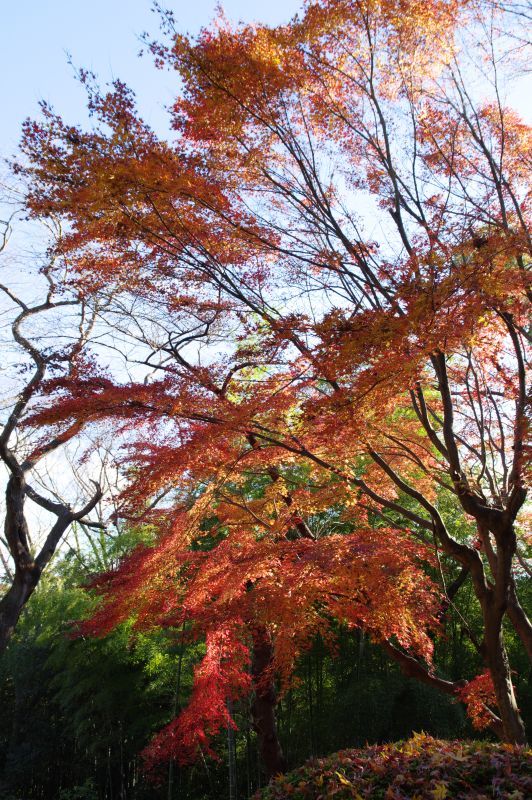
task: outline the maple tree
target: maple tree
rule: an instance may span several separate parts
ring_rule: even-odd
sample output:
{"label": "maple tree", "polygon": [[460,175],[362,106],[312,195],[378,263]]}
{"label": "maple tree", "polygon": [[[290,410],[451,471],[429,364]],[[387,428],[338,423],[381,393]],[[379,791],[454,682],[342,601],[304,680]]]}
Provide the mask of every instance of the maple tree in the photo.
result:
{"label": "maple tree", "polygon": [[[36,426],[101,425],[127,444],[128,484],[122,496],[123,516],[156,524],[161,542],[136,553],[112,577],[92,630],[102,632],[132,613],[140,626],[192,623],[209,643],[191,706],[153,749],[189,748],[230,721],[225,701],[251,689],[268,708],[255,715],[274,771],[283,763],[273,727],[274,671],[287,681],[294,660],[317,630],[328,631],[331,618],[367,628],[406,673],[465,700],[475,716],[509,742],[525,742],[504,641],[503,622],[508,620],[532,656],[532,626],[518,598],[518,575],[529,570],[517,519],[525,504],[530,457],[528,370],[530,283],[530,129],[502,102],[501,73],[527,57],[510,4],[437,0],[421,4],[404,0],[323,0],[306,4],[302,15],[283,27],[232,26],[222,18],[194,40],[177,33],[171,13],[162,14],[168,43],[147,42],[159,66],[176,70],[184,86],[170,112],[176,138],[164,142],[139,118],[132,93],[121,81],[102,94],[89,73],[81,72],[95,123],[91,130],[69,125],[45,104],[42,120],[25,125],[21,171],[30,179],[26,205],[33,216],[60,215],[68,225],[57,254],[67,265],[71,283],[83,294],[113,290],[112,323],[139,347],[135,359],[147,368],[145,379],[129,382],[78,358],[68,379],[47,382],[50,400],[31,420]],[[430,631],[437,631],[437,594],[420,565],[431,547],[444,588],[440,619],[464,580],[471,580],[483,616],[483,637],[470,636],[490,676],[466,686],[439,678],[431,661]],[[333,536],[322,523],[328,517],[345,528]],[[462,572],[447,586],[445,574],[453,562]],[[260,492],[248,490],[252,475],[260,482]],[[486,73],[494,89],[486,99]]]}
{"label": "maple tree", "polygon": [[309,647],[317,633],[331,640],[331,620],[339,619],[354,627],[363,627],[378,641],[395,637],[402,646],[430,661],[433,647],[428,632],[437,626],[438,601],[432,584],[417,562],[432,556],[422,545],[412,543],[404,532],[392,530],[359,530],[354,534],[329,535],[317,540],[272,535],[271,527],[260,524],[262,535],[257,540],[257,522],[225,515],[219,505],[216,516],[219,527],[237,526],[236,531],[222,540],[214,549],[190,549],[190,536],[199,534],[185,513],[175,516],[170,530],[156,546],[139,548],[119,569],[99,578],[98,583],[107,598],[92,618],[83,625],[83,633],[102,635],[133,616],[137,630],[163,626],[182,630],[190,622],[188,636],[206,635],[206,655],[196,672],[192,697],[186,710],[157,736],[146,752],[148,766],[172,758],[174,752],[182,763],[187,763],[201,752],[214,754],[208,740],[232,721],[226,704],[254,692],[253,714],[262,756],[269,775],[283,770],[284,761],[275,731],[273,677],[279,677],[284,688],[290,686],[296,658]]}

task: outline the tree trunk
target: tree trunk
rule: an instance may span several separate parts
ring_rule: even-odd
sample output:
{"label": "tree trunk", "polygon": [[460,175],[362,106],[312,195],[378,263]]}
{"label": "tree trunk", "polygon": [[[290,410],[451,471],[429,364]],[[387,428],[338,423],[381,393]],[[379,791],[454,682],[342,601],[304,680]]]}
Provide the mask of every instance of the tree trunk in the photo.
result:
{"label": "tree trunk", "polygon": [[34,566],[34,569],[17,570],[13,583],[9,589],[0,601],[0,656],[3,654],[12,636],[25,604],[33,592],[39,579],[38,568]]}
{"label": "tree trunk", "polygon": [[[518,605],[512,570],[517,545],[515,531],[512,523],[505,520],[502,524],[494,525],[492,529],[496,544],[496,558],[491,569],[495,581],[492,589],[486,594],[482,605],[485,628],[484,639],[485,657],[492,676],[499,711],[504,731],[504,737],[507,742],[522,745],[526,743],[526,733],[517,705],[511,676],[511,672],[503,635],[503,620],[505,615],[509,615],[511,621],[517,617]],[[487,540],[488,550],[491,544],[488,535]]]}
{"label": "tree trunk", "polygon": [[17,624],[24,606],[31,596],[38,584],[42,573],[52,558],[63,535],[74,520],[82,520],[95,506],[103,495],[99,486],[90,500],[79,512],[74,512],[69,506],[43,498],[31,489],[30,497],[56,516],[56,520],[49,530],[43,545],[35,556],[32,552],[30,538],[24,509],[26,496],[30,491],[26,483],[24,469],[15,463],[14,472],[8,480],[5,498],[6,509],[4,526],[5,538],[15,565],[15,573],[11,586],[0,600],[0,655],[4,652]]}
{"label": "tree trunk", "polygon": [[[230,725],[228,725],[227,730],[228,760],[229,792],[229,800],[238,800],[238,788],[236,754],[236,750],[235,729]],[[227,702],[227,710],[231,717],[233,717],[233,704],[229,699]]]}
{"label": "tree trunk", "polygon": [[[498,514],[488,522],[476,519],[479,533],[490,566],[491,580],[487,579],[482,562],[478,557],[470,562],[474,590],[481,606],[484,626],[483,640],[480,649],[483,659],[491,674],[499,713],[502,738],[509,743],[521,745],[526,743],[525,729],[517,705],[511,677],[511,671],[503,636],[503,619],[507,614],[514,625],[520,609],[515,591],[512,569],[516,546],[516,538],[512,523],[504,515]],[[496,549],[492,545],[490,533],[495,537]]]}
{"label": "tree trunk", "polygon": [[504,740],[509,743],[520,745],[526,744],[526,736],[524,724],[520,715],[517,705],[512,682],[510,667],[503,638],[502,621],[498,614],[488,611],[485,615],[485,627],[484,646],[486,661],[492,677],[499,712],[504,732]]}
{"label": "tree trunk", "polygon": [[252,674],[255,694],[252,704],[253,725],[258,737],[259,751],[268,779],[275,775],[286,771],[287,766],[278,737],[275,714],[276,694],[272,669],[273,659],[273,651],[270,636],[263,626],[253,629],[253,653]]}

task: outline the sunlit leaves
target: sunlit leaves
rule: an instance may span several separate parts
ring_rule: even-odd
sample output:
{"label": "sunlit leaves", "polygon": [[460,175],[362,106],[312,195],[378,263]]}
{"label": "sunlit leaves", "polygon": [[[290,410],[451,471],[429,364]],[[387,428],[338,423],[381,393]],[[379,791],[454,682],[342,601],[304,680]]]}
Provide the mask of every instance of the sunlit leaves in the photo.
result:
{"label": "sunlit leaves", "polygon": [[[497,86],[489,99],[470,89],[470,71],[486,57],[491,4],[454,1],[324,0],[306,3],[302,15],[283,27],[231,25],[223,18],[194,38],[172,32],[167,43],[150,45],[159,65],[176,69],[183,84],[170,111],[175,138],[164,142],[138,117],[131,92],[121,83],[99,92],[84,73],[94,125],[88,132],[68,125],[46,106],[42,122],[25,125],[23,148],[29,162],[20,169],[31,182],[26,203],[31,214],[59,216],[67,225],[57,255],[68,276],[88,293],[105,290],[110,298],[132,297],[147,319],[163,317],[162,335],[150,338],[139,321],[136,341],[147,355],[140,380],[101,375],[93,363],[75,367],[68,381],[49,382],[46,399],[28,423],[56,428],[98,426],[119,439],[126,486],[119,501],[123,518],[152,523],[160,534],[155,547],[139,550],[108,580],[108,597],[88,629],[102,633],[132,614],[138,627],[193,623],[199,636],[214,636],[239,619],[242,647],[254,623],[271,633],[277,671],[287,686],[296,660],[317,632],[327,635],[335,623],[364,627],[377,640],[393,640],[429,664],[437,597],[421,566],[427,541],[471,571],[482,606],[507,607],[510,565],[500,586],[494,538],[512,565],[514,519],[525,497],[530,455],[527,380],[531,259],[529,165],[530,129],[501,102]],[[441,517],[452,505],[463,513],[453,540]],[[214,727],[224,724],[223,697],[219,696]],[[489,68],[495,77],[501,67],[494,48]],[[479,523],[479,539],[473,540],[471,519]]]}

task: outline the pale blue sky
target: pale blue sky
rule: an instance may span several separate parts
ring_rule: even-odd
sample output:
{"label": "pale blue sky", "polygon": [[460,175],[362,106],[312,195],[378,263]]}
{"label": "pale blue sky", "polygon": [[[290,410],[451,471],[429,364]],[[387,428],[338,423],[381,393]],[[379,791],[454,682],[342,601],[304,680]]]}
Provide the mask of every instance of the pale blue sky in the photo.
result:
{"label": "pale blue sky", "polygon": [[[28,116],[38,116],[38,101],[46,98],[70,123],[83,122],[85,118],[85,95],[75,79],[67,57],[70,52],[74,65],[93,69],[102,84],[120,77],[136,91],[143,117],[161,133],[165,132],[167,119],[163,107],[175,96],[177,87],[174,75],[154,70],[149,55],[139,60],[140,36],[145,30],[156,36],[158,32],[158,16],[152,12],[152,0],[0,0],[2,27],[2,45],[0,49],[0,156],[9,157],[15,153],[20,134],[21,122]],[[260,21],[277,24],[288,21],[302,6],[303,0],[225,0],[223,4],[227,16],[232,20]],[[162,0],[174,12],[179,29],[192,32],[209,23],[215,15],[216,0]],[[512,85],[507,99],[527,120],[531,120],[530,97],[532,93],[532,79]]]}
{"label": "pale blue sky", "polygon": [[[0,155],[12,156],[17,144],[23,118],[38,115],[38,100],[47,99],[68,121],[77,122],[83,118],[83,93],[73,78],[73,72],[67,61],[67,52],[71,54],[74,64],[92,69],[103,83],[117,76],[136,89],[144,118],[155,126],[163,119],[162,107],[175,93],[176,86],[171,75],[154,71],[149,57],[138,59],[137,54],[140,48],[139,36],[144,30],[156,34],[158,30],[157,16],[151,12],[151,0],[0,0],[2,27],[2,45],[0,49]],[[273,24],[288,21],[302,5],[301,0],[225,0],[223,6],[229,19],[257,20]],[[180,29],[193,32],[210,21],[215,14],[216,0],[168,0],[164,4],[173,10]]]}
{"label": "pale blue sky", "polygon": [[[84,94],[74,79],[72,69],[67,62],[67,53],[71,54],[74,64],[92,69],[103,84],[116,76],[126,81],[137,93],[143,117],[157,129],[164,125],[163,106],[176,94],[175,76],[155,71],[148,57],[140,59],[136,56],[141,46],[139,36],[144,30],[157,35],[159,21],[151,9],[152,0],[0,0],[2,28],[2,45],[0,49],[0,155],[11,156],[15,151],[23,118],[38,115],[38,101],[46,98],[68,121],[77,122],[84,119]],[[276,24],[288,21],[302,6],[302,0],[224,0],[223,5],[227,16],[233,20],[260,21]],[[210,22],[215,14],[216,0],[166,0],[166,5],[174,11],[179,28],[192,33]],[[508,100],[530,119],[531,80],[514,87]]]}

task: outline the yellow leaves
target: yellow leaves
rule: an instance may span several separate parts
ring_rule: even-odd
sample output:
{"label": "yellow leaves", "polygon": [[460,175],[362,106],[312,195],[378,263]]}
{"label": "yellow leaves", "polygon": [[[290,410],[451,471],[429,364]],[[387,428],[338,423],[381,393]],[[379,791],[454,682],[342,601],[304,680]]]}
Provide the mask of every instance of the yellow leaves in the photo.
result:
{"label": "yellow leaves", "polygon": [[342,785],[351,787],[352,783],[347,779],[345,777],[343,774],[337,771],[336,770],[335,774],[338,778],[340,782]]}
{"label": "yellow leaves", "polygon": [[[345,775],[338,771],[335,771],[334,774],[338,780],[341,786],[345,787],[350,790],[350,795],[353,800],[365,800],[356,789],[353,783],[347,779]],[[318,785],[321,786],[323,785],[323,775],[324,774],[320,775],[321,781]]]}
{"label": "yellow leaves", "polygon": [[421,731],[422,732],[414,732],[409,740],[403,745],[402,750],[406,755],[414,755],[422,752],[427,745],[433,742],[432,738],[428,736],[425,732]]}
{"label": "yellow leaves", "polygon": [[261,28],[257,30],[253,44],[252,51],[255,58],[266,64],[276,67],[280,67],[282,62],[281,55],[282,55],[280,46],[273,37],[271,29],[265,28]]}
{"label": "yellow leaves", "polygon": [[436,784],[436,787],[432,790],[432,794],[433,800],[445,800],[448,796],[448,791],[446,783],[441,781]]}

